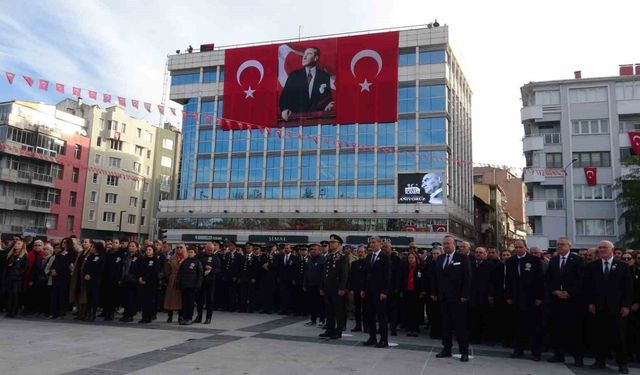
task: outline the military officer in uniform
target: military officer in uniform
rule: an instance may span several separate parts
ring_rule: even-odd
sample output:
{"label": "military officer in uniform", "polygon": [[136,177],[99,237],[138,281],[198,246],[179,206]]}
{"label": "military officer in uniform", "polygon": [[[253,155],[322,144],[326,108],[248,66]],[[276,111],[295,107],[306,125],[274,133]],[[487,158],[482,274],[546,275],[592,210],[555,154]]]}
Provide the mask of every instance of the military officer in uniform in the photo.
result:
{"label": "military officer in uniform", "polygon": [[216,280],[217,275],[221,272],[221,265],[220,258],[215,254],[216,244],[209,242],[205,248],[205,252],[198,254],[197,257],[203,266],[204,273],[202,285],[197,294],[197,316],[193,323],[202,323],[202,318],[203,308],[206,304],[206,319],[204,323],[210,325],[214,307],[214,303]]}
{"label": "military officer in uniform", "polygon": [[273,312],[275,299],[275,295],[277,283],[277,270],[275,267],[275,263],[277,255],[276,250],[278,246],[274,243],[266,243],[265,250],[260,257],[259,262],[261,268],[260,271],[260,291],[262,311],[267,314],[271,314]]}
{"label": "military officer in uniform", "polygon": [[240,295],[240,311],[252,313],[255,306],[255,294],[257,283],[258,270],[260,266],[258,257],[254,255],[253,251],[254,245],[250,243],[246,243],[246,253],[243,258],[242,266],[239,279]]}
{"label": "military officer in uniform", "polygon": [[330,236],[329,254],[327,254],[326,261],[320,288],[320,294],[324,296],[326,315],[326,331],[318,336],[322,338],[337,339],[342,337],[343,326],[345,321],[344,312],[344,304],[349,272],[348,264],[348,260],[341,252],[343,242],[342,238],[334,234]]}
{"label": "military officer in uniform", "polygon": [[308,249],[306,245],[301,245],[297,247],[298,253],[295,264],[296,268],[295,275],[293,281],[294,310],[296,315],[303,316],[307,315],[308,305],[306,294],[303,287],[305,267],[309,260],[308,253]]}

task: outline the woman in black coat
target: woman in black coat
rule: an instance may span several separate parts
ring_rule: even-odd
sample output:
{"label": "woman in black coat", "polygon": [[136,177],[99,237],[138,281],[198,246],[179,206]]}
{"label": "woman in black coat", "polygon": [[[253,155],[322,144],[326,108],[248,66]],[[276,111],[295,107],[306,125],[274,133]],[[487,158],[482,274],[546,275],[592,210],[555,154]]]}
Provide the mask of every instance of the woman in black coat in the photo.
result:
{"label": "woman in black coat", "polygon": [[144,257],[138,259],[135,265],[135,270],[136,280],[138,284],[138,297],[141,305],[142,313],[142,318],[138,323],[149,323],[153,320],[153,316],[155,312],[156,298],[156,292],[158,284],[159,275],[162,265],[161,261],[156,257],[152,246],[147,246],[145,250]]}
{"label": "woman in black coat", "polygon": [[406,320],[405,324],[407,336],[418,337],[418,326],[423,314],[421,300],[423,288],[423,277],[422,268],[420,264],[418,255],[414,252],[410,252],[407,257],[407,262],[403,265],[402,272],[402,285],[401,293],[405,304]]}
{"label": "woman in black coat", "polygon": [[86,321],[95,321],[97,309],[99,305],[100,290],[105,263],[105,247],[103,242],[92,242],[91,248],[85,258],[82,269],[83,281],[85,284],[85,288],[87,295],[87,299],[88,313],[85,318]]}
{"label": "woman in black coat", "polygon": [[182,298],[182,302],[183,322],[179,323],[182,325],[191,325],[192,321],[195,299],[196,290],[200,289],[203,277],[203,267],[199,260],[195,257],[196,253],[194,249],[190,248],[188,251],[188,257],[180,265],[177,277],[177,287],[181,290]]}
{"label": "woman in black coat", "polygon": [[15,243],[13,247],[9,252],[7,256],[7,262],[4,276],[3,285],[7,300],[7,312],[6,317],[11,318],[17,315],[20,304],[19,298],[23,288],[23,281],[24,273],[27,267],[27,251],[25,243],[22,239],[18,239]]}

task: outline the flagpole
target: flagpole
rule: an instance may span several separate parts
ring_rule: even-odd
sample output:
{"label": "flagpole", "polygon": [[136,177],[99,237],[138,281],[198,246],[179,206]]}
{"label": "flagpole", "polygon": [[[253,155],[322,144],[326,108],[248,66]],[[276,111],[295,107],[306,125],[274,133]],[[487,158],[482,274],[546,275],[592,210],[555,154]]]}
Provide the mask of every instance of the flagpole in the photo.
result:
{"label": "flagpole", "polygon": [[[166,109],[167,90],[168,72],[168,60],[169,56],[167,53],[165,60],[165,65],[163,73],[163,81],[162,96],[161,105]],[[163,110],[160,114],[159,126],[160,128],[164,128],[164,120],[165,114],[164,116]]]}

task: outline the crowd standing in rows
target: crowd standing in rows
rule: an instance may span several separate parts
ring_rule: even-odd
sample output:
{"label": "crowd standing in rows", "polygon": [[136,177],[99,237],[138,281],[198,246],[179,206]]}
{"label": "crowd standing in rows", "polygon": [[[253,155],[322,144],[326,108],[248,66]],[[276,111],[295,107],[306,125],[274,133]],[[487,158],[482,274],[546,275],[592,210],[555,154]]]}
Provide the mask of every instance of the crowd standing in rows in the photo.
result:
{"label": "crowd standing in rows", "polygon": [[147,241],[141,246],[135,241],[114,239],[105,241],[71,238],[46,242],[15,236],[0,249],[0,306],[9,318],[35,314],[61,320],[71,311],[77,320],[94,321],[99,317],[110,322],[121,312],[119,322],[131,322],[140,311],[142,324],[153,322],[160,310],[168,313],[167,323],[172,323],[175,316],[180,325],[211,324],[214,310],[305,316],[310,317],[306,325],[324,328],[322,339],[340,339],[347,328],[348,315],[354,319],[353,332],[368,332],[369,338],[363,345],[386,348],[389,338],[403,329],[407,336],[418,336],[422,327],[434,339],[441,339],[443,346],[437,358],[451,357],[454,336],[458,344],[461,362],[469,361],[469,344],[501,345],[513,348],[512,358],[521,358],[528,348],[534,361],[540,361],[544,350],[553,353],[547,361],[564,363],[566,354],[573,356],[575,366],[582,367],[586,356],[595,358],[591,368],[603,368],[612,351],[621,373],[628,373],[627,362],[640,359],[640,251],[615,249],[610,241],[601,241],[597,248],[572,251],[568,238],[558,238],[555,254],[527,248],[525,240],[515,240],[513,252],[481,247],[473,248],[465,241],[457,247],[453,237],[446,236],[429,251],[411,246],[408,252],[399,253],[377,236],[356,248],[344,245],[339,235],[332,235],[328,241],[310,245],[246,244],[242,247],[230,240],[223,244],[215,241],[200,246]]}

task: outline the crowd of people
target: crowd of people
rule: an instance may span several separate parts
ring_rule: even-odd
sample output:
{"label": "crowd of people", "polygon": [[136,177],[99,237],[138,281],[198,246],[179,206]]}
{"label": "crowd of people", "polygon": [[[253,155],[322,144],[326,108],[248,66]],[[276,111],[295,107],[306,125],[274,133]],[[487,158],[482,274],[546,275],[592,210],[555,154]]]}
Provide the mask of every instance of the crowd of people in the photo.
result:
{"label": "crowd of people", "polygon": [[584,366],[583,357],[596,358],[591,368],[602,368],[613,351],[621,373],[628,373],[627,362],[640,359],[640,251],[615,249],[610,241],[601,241],[597,248],[572,251],[568,238],[559,238],[554,254],[535,248],[528,249],[524,240],[515,240],[512,251],[486,247],[472,248],[468,242],[457,243],[453,237],[446,235],[441,243],[434,243],[431,249],[419,249],[412,243],[407,251],[396,252],[390,243],[373,236],[368,243],[353,247],[344,245],[339,235],[332,235],[328,241],[309,245],[236,243],[215,241],[200,245],[172,244],[161,241],[145,241],[143,245],[123,239],[100,241],[73,238],[45,241],[15,236],[0,248],[0,306],[9,318],[37,314],[52,319],[63,319],[71,312],[76,320],[93,321],[99,318],[109,321],[132,322],[139,312],[141,324],[153,322],[160,311],[168,313],[167,324],[176,321],[183,326],[195,323],[211,324],[214,310],[305,316],[310,319],[305,325],[323,328],[322,339],[340,339],[344,330],[368,332],[369,337],[364,346],[388,347],[388,335],[396,336],[400,330],[413,338],[425,331],[432,339],[442,339],[443,348],[437,358],[452,357],[452,340],[456,338],[463,363],[468,361],[469,344],[501,345],[513,348],[512,358],[523,358],[525,349],[531,350],[532,360],[539,361],[544,350],[553,353],[547,361],[564,363],[566,354],[573,356],[575,366]]}

